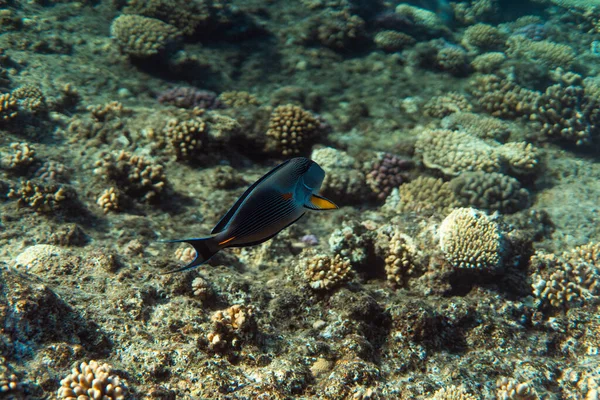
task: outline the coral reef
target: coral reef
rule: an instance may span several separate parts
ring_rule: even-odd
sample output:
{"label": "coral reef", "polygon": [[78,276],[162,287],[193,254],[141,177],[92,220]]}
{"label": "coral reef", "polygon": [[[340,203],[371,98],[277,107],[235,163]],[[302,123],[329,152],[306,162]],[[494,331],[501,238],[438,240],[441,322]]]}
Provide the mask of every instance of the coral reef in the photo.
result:
{"label": "coral reef", "polygon": [[239,349],[244,340],[250,339],[256,330],[256,322],[254,318],[254,310],[253,306],[235,305],[223,310],[216,311],[211,317],[213,325],[213,330],[207,336],[210,348],[216,351],[225,351],[231,349]]}
{"label": "coral reef", "polygon": [[483,115],[467,112],[455,112],[443,118],[440,125],[445,129],[458,130],[483,139],[492,139],[501,142],[505,142],[511,134],[511,128],[506,122],[500,119]]}
{"label": "coral reef", "polygon": [[376,195],[379,200],[384,200],[391,192],[395,188],[408,181],[407,171],[413,167],[413,161],[388,153],[381,153],[377,155],[377,160],[372,163],[366,176],[366,181],[370,188]]}
{"label": "coral reef", "polygon": [[121,210],[121,195],[119,191],[115,187],[110,187],[102,192],[98,198],[96,202],[103,210],[105,214],[111,212],[116,212]]}
{"label": "coral reef", "polygon": [[266,134],[270,138],[275,142],[274,147],[284,156],[292,156],[297,155],[309,149],[312,143],[316,140],[319,133],[319,125],[317,119],[309,112],[298,106],[289,104],[287,105],[279,106],[274,109],[270,117],[268,130]]}
{"label": "coral reef", "polygon": [[369,194],[370,188],[367,186],[365,174],[358,168],[358,162],[351,156],[345,152],[340,150],[328,147],[315,149],[311,154],[311,158],[324,168],[331,172],[326,175],[322,187],[322,193],[333,201],[342,204],[358,203]]}
{"label": "coral reef", "polygon": [[302,267],[305,279],[310,287],[315,290],[329,290],[349,280],[352,276],[352,272],[350,260],[337,254],[332,257],[325,255],[318,255],[313,255],[306,259],[305,263]]}
{"label": "coral reef", "polygon": [[88,363],[84,362],[78,368],[74,368],[71,374],[61,381],[61,385],[57,394],[59,399],[77,399],[81,398],[121,400],[126,399],[126,390],[125,386],[121,381],[118,376],[111,375],[112,367],[107,364],[99,364],[97,361],[93,360]]}
{"label": "coral reef", "polygon": [[68,210],[77,196],[76,192],[71,187],[55,184],[45,184],[41,182],[29,181],[24,181],[17,190],[13,189],[7,194],[9,198],[17,199],[18,207],[27,207],[32,208],[35,212],[45,214],[51,214],[60,210]]}
{"label": "coral reef", "polygon": [[500,172],[501,168],[501,159],[495,149],[484,141],[461,131],[439,130],[431,130],[424,132],[419,136],[415,145],[415,152],[423,162],[426,167],[439,170],[448,175],[457,175],[464,171]]}
{"label": "coral reef", "polygon": [[462,94],[454,92],[450,92],[443,95],[432,97],[423,107],[423,114],[430,117],[438,118],[442,118],[451,114],[459,112],[467,112],[472,110],[472,106],[468,99]]}
{"label": "coral reef", "polygon": [[566,86],[557,84],[548,87],[538,100],[536,112],[532,114],[532,118],[540,124],[541,132],[551,138],[572,142],[581,145],[589,143],[598,132],[600,122],[599,101],[597,97],[587,96],[584,88],[580,86]]}
{"label": "coral reef", "polygon": [[593,299],[598,295],[600,287],[598,285],[600,279],[598,265],[600,265],[600,245],[596,243],[592,243],[577,247],[560,255],[550,254],[538,250],[532,257],[530,261],[533,272],[532,277],[532,283],[533,293],[539,305],[560,308],[576,306]]}
{"label": "coral reef", "polygon": [[522,188],[520,182],[512,177],[497,173],[489,173],[479,171],[475,172],[465,172],[450,181],[449,185],[454,192],[456,197],[464,205],[491,212],[496,211],[503,213],[513,213],[529,206],[530,202],[529,193],[526,189]]}
{"label": "coral reef", "polygon": [[96,163],[95,173],[107,178],[115,183],[119,189],[123,190],[127,194],[135,198],[139,198],[144,201],[153,201],[161,194],[165,187],[166,183],[166,177],[162,165],[157,164],[141,156],[131,154],[122,150],[118,155],[108,154],[100,161]]}
{"label": "coral reef", "polygon": [[505,251],[505,239],[499,228],[498,223],[482,212],[472,208],[458,208],[450,213],[444,220],[440,227],[440,247],[449,263],[454,267],[460,269],[489,270],[493,271],[502,267],[502,261]]}
{"label": "coral reef", "polygon": [[126,54],[135,57],[145,58],[155,55],[164,50],[172,43],[178,39],[179,33],[175,27],[161,21],[157,19],[145,17],[138,15],[121,15],[114,20],[111,25],[111,33],[119,47]]}
{"label": "coral reef", "polygon": [[223,107],[220,99],[215,92],[190,87],[182,86],[180,87],[176,87],[163,91],[157,96],[157,100],[161,103],[171,104],[177,107],[191,109],[196,107],[202,109],[217,109]]}

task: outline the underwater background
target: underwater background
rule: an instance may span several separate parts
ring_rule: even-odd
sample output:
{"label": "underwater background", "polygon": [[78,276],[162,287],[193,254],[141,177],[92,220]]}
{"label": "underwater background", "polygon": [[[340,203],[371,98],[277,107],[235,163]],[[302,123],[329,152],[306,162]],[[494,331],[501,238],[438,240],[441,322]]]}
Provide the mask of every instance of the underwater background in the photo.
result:
{"label": "underwater background", "polygon": [[[0,399],[598,399],[600,390],[600,202],[600,3],[596,0],[427,0],[408,2],[373,0],[0,0]],[[297,156],[311,157],[327,173],[320,192],[341,209],[310,213],[271,240],[257,246],[224,249],[203,266],[187,272],[163,274],[191,262],[196,254],[188,244],[164,244],[160,240],[205,237],[245,190],[278,163]]]}

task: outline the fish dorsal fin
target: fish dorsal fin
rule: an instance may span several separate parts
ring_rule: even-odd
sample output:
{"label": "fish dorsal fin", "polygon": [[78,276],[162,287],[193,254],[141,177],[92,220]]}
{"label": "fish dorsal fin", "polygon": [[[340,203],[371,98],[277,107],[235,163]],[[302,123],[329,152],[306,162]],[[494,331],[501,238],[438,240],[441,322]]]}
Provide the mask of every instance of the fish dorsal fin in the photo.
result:
{"label": "fish dorsal fin", "polygon": [[275,167],[270,171],[255,182],[244,192],[236,202],[221,219],[213,229],[210,234],[215,234],[221,232],[227,225],[235,213],[243,202],[256,187],[266,179],[272,175],[278,170],[290,162],[288,160]]}
{"label": "fish dorsal fin", "polygon": [[330,200],[318,195],[312,194],[308,202],[304,204],[304,207],[313,210],[323,210],[338,209],[339,207],[334,203]]}

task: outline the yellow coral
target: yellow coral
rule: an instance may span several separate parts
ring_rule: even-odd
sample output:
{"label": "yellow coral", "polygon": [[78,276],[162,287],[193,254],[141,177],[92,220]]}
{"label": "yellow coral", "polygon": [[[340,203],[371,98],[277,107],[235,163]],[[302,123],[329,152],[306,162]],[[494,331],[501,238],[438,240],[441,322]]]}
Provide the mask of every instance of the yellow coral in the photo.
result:
{"label": "yellow coral", "polygon": [[455,210],[445,218],[440,227],[440,247],[449,263],[456,268],[463,268],[485,270],[495,269],[501,266],[504,251],[503,236],[497,223],[484,213],[472,208],[460,208]]}
{"label": "yellow coral", "polygon": [[399,193],[400,201],[397,208],[401,212],[415,212],[429,214],[438,212],[443,213],[449,212],[453,208],[458,206],[458,201],[448,182],[445,182],[441,179],[421,176],[411,182],[401,185],[399,189]]}
{"label": "yellow coral", "polygon": [[416,268],[415,261],[415,257],[417,251],[412,239],[406,235],[396,231],[392,238],[391,236],[389,249],[387,257],[385,259],[385,269],[388,282],[394,287],[404,286],[407,277],[415,272]]}
{"label": "yellow coral", "polygon": [[107,364],[100,364],[93,360],[88,363],[84,362],[80,364],[79,368],[74,368],[71,374],[61,381],[61,386],[58,391],[58,398],[68,400],[84,399],[111,400],[121,400],[125,399],[125,387],[117,375],[111,375],[111,366]]}
{"label": "yellow coral", "polygon": [[8,121],[16,117],[18,113],[17,112],[17,99],[9,93],[0,94],[0,121]]}
{"label": "yellow coral", "polygon": [[451,385],[442,388],[437,391],[432,397],[429,397],[429,400],[478,400],[478,398],[468,393],[464,387],[454,386],[456,385]]}
{"label": "yellow coral", "polygon": [[502,377],[497,380],[496,384],[497,388],[496,397],[499,400],[535,400],[539,398],[530,384],[517,381],[518,380]]}
{"label": "yellow coral", "polygon": [[307,264],[304,271],[304,275],[310,287],[316,290],[327,290],[339,285],[344,282],[350,279],[352,273],[350,260],[341,256],[337,253],[333,258],[325,255],[316,255],[307,260]]}
{"label": "yellow coral", "polygon": [[188,120],[181,120],[174,118],[168,121],[164,129],[164,133],[169,143],[177,158],[181,160],[187,160],[195,158],[198,152],[203,146],[203,141],[206,141],[207,131],[207,125],[201,118],[195,118]]}
{"label": "yellow coral", "polygon": [[566,307],[584,303],[591,298],[598,295],[600,291],[599,279],[600,243],[591,243],[566,252],[559,256],[538,251],[531,257],[530,262],[535,272],[532,276],[533,293],[541,305],[549,305],[553,307]]}
{"label": "yellow coral", "polygon": [[105,214],[111,211],[119,211],[121,207],[120,202],[121,193],[114,187],[110,187],[102,192],[98,198],[96,202],[103,210]]}
{"label": "yellow coral", "polygon": [[274,108],[269,123],[269,128],[266,135],[275,141],[275,145],[282,155],[289,157],[300,153],[308,147],[317,134],[318,123],[314,116],[309,112],[296,105],[288,104]]}
{"label": "yellow coral", "polygon": [[417,139],[415,146],[415,152],[422,160],[426,167],[440,170],[445,174],[450,176],[457,175],[465,171],[473,171],[496,172],[500,171],[501,167],[501,160],[494,147],[488,144],[484,141],[467,133],[459,131],[439,130],[426,130]]}

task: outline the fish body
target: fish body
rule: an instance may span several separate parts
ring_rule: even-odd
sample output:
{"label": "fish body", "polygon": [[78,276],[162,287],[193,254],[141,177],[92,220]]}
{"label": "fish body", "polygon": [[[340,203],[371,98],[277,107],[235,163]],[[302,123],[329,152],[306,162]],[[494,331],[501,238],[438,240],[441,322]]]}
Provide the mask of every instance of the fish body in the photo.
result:
{"label": "fish body", "polygon": [[338,208],[334,203],[318,195],[325,173],[321,167],[312,160],[303,157],[299,157],[288,160],[274,168],[248,188],[211,231],[212,236],[204,238],[175,240],[169,242],[185,242],[194,246],[197,254],[195,260],[187,266],[170,272],[178,272],[196,267],[204,263],[220,250],[227,247],[243,247],[257,245],[271,239],[281,231],[298,220],[309,210],[325,210]]}

